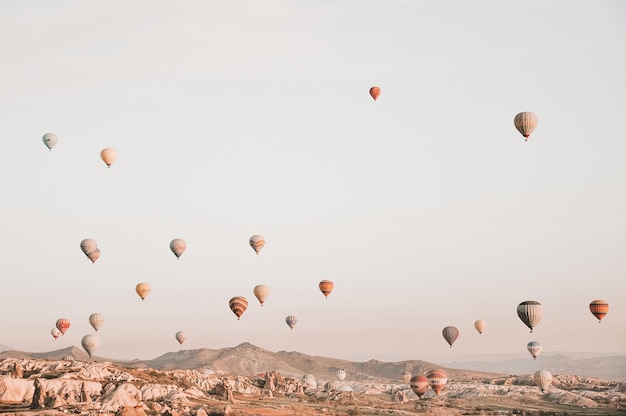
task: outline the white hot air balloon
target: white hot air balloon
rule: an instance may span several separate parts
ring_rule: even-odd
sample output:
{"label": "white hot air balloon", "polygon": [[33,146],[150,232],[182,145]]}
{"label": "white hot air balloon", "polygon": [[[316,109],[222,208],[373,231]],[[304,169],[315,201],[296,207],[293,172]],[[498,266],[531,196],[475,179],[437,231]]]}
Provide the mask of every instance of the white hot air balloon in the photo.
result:
{"label": "white hot air balloon", "polygon": [[343,369],[338,369],[336,372],[336,376],[339,381],[343,381],[346,377],[346,371]]}
{"label": "white hot air balloon", "polygon": [[539,370],[534,373],[533,378],[535,384],[540,388],[542,392],[546,390],[550,385],[552,380],[552,375],[549,371],[545,370]]}
{"label": "white hot air balloon", "polygon": [[176,339],[179,343],[181,345],[184,343],[187,338],[186,334],[182,331],[178,331],[177,333],[176,331],[175,337]]}
{"label": "white hot air balloon", "polygon": [[57,328],[55,327],[51,329],[51,334],[54,338],[55,339],[59,338],[62,334],[60,330]]}
{"label": "white hot air balloon", "polygon": [[538,342],[536,341],[532,341],[527,344],[527,349],[534,359],[536,359],[542,349],[542,345]]}
{"label": "white hot air balloon", "polygon": [[92,313],[89,317],[89,322],[96,332],[98,331],[98,330],[102,325],[104,321],[104,316],[100,313]]}
{"label": "white hot air balloon", "polygon": [[56,144],[58,140],[57,136],[55,134],[51,133],[47,133],[45,134],[44,134],[42,139],[45,146],[51,151],[52,149]]}
{"label": "white hot air balloon", "polygon": [[88,354],[90,358],[91,357],[93,353],[100,345],[100,339],[97,335],[93,334],[88,334],[83,337],[81,341],[82,346]]}

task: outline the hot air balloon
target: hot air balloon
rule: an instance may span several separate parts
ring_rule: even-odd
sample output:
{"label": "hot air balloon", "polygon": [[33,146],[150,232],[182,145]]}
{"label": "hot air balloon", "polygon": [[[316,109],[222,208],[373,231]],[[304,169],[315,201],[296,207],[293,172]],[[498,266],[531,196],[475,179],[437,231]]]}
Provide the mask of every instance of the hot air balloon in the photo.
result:
{"label": "hot air balloon", "polygon": [[329,391],[337,390],[338,386],[338,384],[336,381],[332,380],[328,381],[327,380],[324,384],[324,390]]}
{"label": "hot air balloon", "polygon": [[89,316],[89,322],[96,332],[98,331],[98,330],[102,325],[104,321],[104,316],[100,313],[94,313]]}
{"label": "hot air balloon", "polygon": [[63,334],[61,332],[58,328],[55,327],[51,329],[51,335],[56,339]]}
{"label": "hot air balloon", "polygon": [[408,383],[409,382],[412,375],[408,370],[404,370],[401,374],[400,376],[401,380]]}
{"label": "hot air balloon", "polygon": [[533,301],[526,301],[519,304],[517,308],[517,313],[519,317],[524,323],[524,324],[530,328],[530,332],[532,333],[534,327],[538,324],[542,317],[542,306],[539,302]]}
{"label": "hot air balloon", "polygon": [[592,314],[601,322],[601,321],[609,311],[609,305],[606,301],[598,299],[599,300],[595,300],[590,303],[589,308]]}
{"label": "hot air balloon", "polygon": [[102,150],[100,154],[101,158],[106,165],[110,168],[111,165],[115,162],[117,154],[115,149],[111,148],[106,148]]}
{"label": "hot air balloon", "polygon": [[256,253],[258,255],[262,248],[264,247],[265,243],[265,238],[261,235],[252,235],[249,240],[250,245]]}
{"label": "hot air balloon", "polygon": [[177,238],[178,239],[173,239],[170,243],[170,249],[178,259],[182,255],[186,248],[186,244],[185,240]]}
{"label": "hot air balloon", "polygon": [[552,379],[552,375],[549,371],[545,370],[539,370],[534,373],[533,378],[535,384],[540,388],[543,393],[544,390],[548,388],[551,383]]}
{"label": "hot air balloon", "polygon": [[304,376],[303,374],[302,380],[308,387],[317,388],[317,382],[313,374],[305,374]]}
{"label": "hot air balloon", "polygon": [[297,317],[293,315],[288,315],[285,320],[288,326],[292,329],[294,329],[293,328],[297,322]]}
{"label": "hot air balloon", "polygon": [[329,294],[330,294],[334,287],[334,285],[332,281],[328,280],[323,280],[319,282],[319,288],[326,298],[327,298]]}
{"label": "hot air balloon", "polygon": [[255,296],[259,301],[261,305],[263,305],[265,301],[265,299],[269,296],[270,290],[268,286],[264,285],[258,285],[254,287],[253,292]]}
{"label": "hot air balloon", "polygon": [[101,252],[99,248],[96,248],[94,251],[88,254],[87,255],[87,256],[92,263],[94,263],[97,261],[101,254]]}
{"label": "hot air balloon", "polygon": [[88,353],[89,357],[91,357],[93,352],[100,346],[100,339],[97,335],[93,334],[88,334],[83,337],[81,341],[82,346],[84,350]]}
{"label": "hot air balloon", "polygon": [[70,326],[70,322],[68,319],[64,318],[59,318],[56,322],[56,328],[60,331],[63,336],[69,328]]}
{"label": "hot air balloon", "polygon": [[521,112],[516,115],[514,119],[514,124],[516,129],[524,136],[526,141],[530,135],[537,126],[538,120],[535,114],[531,112]]}
{"label": "hot air balloon", "polygon": [[447,383],[447,375],[444,371],[440,370],[433,370],[428,373],[426,377],[430,386],[434,391],[436,395],[440,395],[439,394]]}
{"label": "hot air balloon", "polygon": [[149,293],[150,293],[151,287],[148,283],[142,282],[143,283],[138,283],[136,286],[136,293],[141,297],[142,301],[146,298]]}
{"label": "hot air balloon", "polygon": [[346,377],[346,371],[343,369],[338,369],[336,372],[336,377],[339,381],[343,381]]}
{"label": "hot air balloon", "polygon": [[91,239],[87,238],[89,239],[83,239],[80,244],[80,247],[83,252],[87,257],[97,249],[97,244],[95,240]]}
{"label": "hot air balloon", "polygon": [[409,382],[411,390],[420,398],[425,394],[427,390],[430,385],[427,377],[421,375],[411,377]]}
{"label": "hot air balloon", "polygon": [[248,303],[247,299],[245,297],[241,296],[235,296],[229,300],[229,306],[233,313],[237,316],[238,320],[239,320],[241,316],[245,311],[247,309]]}
{"label": "hot air balloon", "polygon": [[381,91],[380,87],[376,86],[374,86],[370,88],[369,92],[371,96],[374,100],[377,100],[381,92]]}
{"label": "hot air balloon", "polygon": [[542,349],[542,345],[538,342],[536,341],[532,341],[527,344],[527,348],[529,352],[533,357],[535,359],[536,359]]}
{"label": "hot air balloon", "polygon": [[443,338],[447,341],[451,348],[453,344],[458,337],[459,335],[459,331],[456,327],[452,326],[448,326],[444,328],[443,328],[442,332]]}
{"label": "hot air balloon", "polygon": [[481,334],[483,333],[483,332],[486,328],[486,322],[483,320],[476,320],[474,324],[475,329]]}
{"label": "hot air balloon", "polygon": [[57,136],[55,134],[51,133],[48,133],[44,134],[42,139],[45,146],[50,150],[55,146],[58,140]]}
{"label": "hot air balloon", "polygon": [[176,340],[182,345],[185,341],[187,338],[186,334],[182,331],[178,331],[175,335]]}

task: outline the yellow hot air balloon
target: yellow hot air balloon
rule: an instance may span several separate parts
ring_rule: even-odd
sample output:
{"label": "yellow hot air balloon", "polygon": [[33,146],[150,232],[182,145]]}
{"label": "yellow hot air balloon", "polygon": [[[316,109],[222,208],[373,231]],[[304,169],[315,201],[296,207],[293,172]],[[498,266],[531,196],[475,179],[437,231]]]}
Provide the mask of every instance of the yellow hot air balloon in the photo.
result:
{"label": "yellow hot air balloon", "polygon": [[324,295],[327,299],[328,296],[334,288],[334,284],[332,281],[328,280],[321,280],[318,286],[320,290]]}
{"label": "yellow hot air balloon", "polygon": [[248,303],[247,299],[245,297],[241,296],[235,296],[229,300],[229,306],[233,313],[237,316],[238,320],[239,320],[241,316],[245,311],[247,309]]}
{"label": "yellow hot air balloon", "polygon": [[115,162],[117,155],[117,153],[115,149],[111,148],[106,148],[102,150],[100,154],[101,158],[106,165],[110,168],[111,165]]}
{"label": "yellow hot air balloon", "polygon": [[174,239],[170,242],[170,249],[178,259],[182,255],[186,248],[186,244],[185,240],[178,238]]}
{"label": "yellow hot air balloon", "polygon": [[261,305],[263,305],[265,301],[265,299],[269,296],[270,292],[270,290],[268,286],[264,285],[258,285],[254,287],[253,292],[255,296],[259,301]]}
{"label": "yellow hot air balloon", "polygon": [[98,313],[94,313],[89,316],[89,322],[96,332],[98,331],[98,330],[102,325],[104,321],[104,318],[102,314]]}
{"label": "yellow hot air balloon", "polygon": [[531,112],[521,112],[516,115],[514,119],[514,125],[517,130],[524,136],[526,141],[530,135],[534,130],[537,126],[538,120],[535,114]]}
{"label": "yellow hot air balloon", "polygon": [[151,286],[147,283],[143,282],[136,284],[136,293],[141,297],[142,301],[147,297],[151,290]]}
{"label": "yellow hot air balloon", "polygon": [[260,235],[252,235],[249,240],[250,245],[256,253],[258,255],[261,250],[264,246],[265,244],[265,240],[264,236]]}
{"label": "yellow hot air balloon", "polygon": [[483,333],[486,328],[486,322],[483,320],[476,320],[474,324],[475,329],[481,334]]}

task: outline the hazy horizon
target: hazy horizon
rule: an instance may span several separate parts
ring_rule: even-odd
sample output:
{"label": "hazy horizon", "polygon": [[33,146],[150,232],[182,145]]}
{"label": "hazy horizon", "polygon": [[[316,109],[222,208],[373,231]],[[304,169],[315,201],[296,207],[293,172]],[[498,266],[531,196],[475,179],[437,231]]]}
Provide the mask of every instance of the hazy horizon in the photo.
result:
{"label": "hazy horizon", "polygon": [[[83,336],[94,332],[87,319],[94,311],[105,315],[96,356],[148,359],[179,349],[223,348],[249,342],[264,349],[346,359],[398,361],[424,356],[456,357],[476,354],[525,353],[528,341],[541,341],[544,353],[569,350],[601,353],[626,350],[626,145],[622,125],[626,107],[626,3],[619,1],[578,2],[529,0],[524,7],[494,0],[318,2],[188,1],[33,2],[7,1],[1,4],[0,131],[5,157],[0,167],[5,192],[0,212],[4,320],[0,326],[3,343],[24,351],[49,351],[80,344]],[[529,299],[543,303],[543,317],[532,334],[516,315],[517,304]],[[515,114],[532,110],[540,121],[527,142],[512,124]],[[84,238],[95,238],[102,253],[93,265],[79,249]],[[588,309],[590,301],[605,298],[611,309],[600,325]],[[239,321],[228,307],[232,296],[246,296],[250,305]],[[59,317],[71,320],[69,332],[56,340],[49,334]],[[461,333],[451,349],[443,338],[442,327],[455,325]],[[168,247],[173,238],[185,239],[188,247],[178,261]],[[106,146],[117,149],[118,158],[109,169],[98,156]],[[253,296],[254,285],[266,284],[272,290],[263,307]],[[257,256],[247,242],[254,233],[266,236],[266,246]],[[138,282],[149,282],[153,289],[143,303],[134,290]],[[50,152],[41,141],[44,133],[56,133],[59,141]],[[317,288],[322,278],[336,285],[328,299]],[[472,326],[480,318],[488,323],[482,336]],[[287,314],[299,317],[293,331],[284,323]],[[383,91],[375,102],[368,93],[375,84]],[[178,330],[188,334],[182,347],[173,336]]]}

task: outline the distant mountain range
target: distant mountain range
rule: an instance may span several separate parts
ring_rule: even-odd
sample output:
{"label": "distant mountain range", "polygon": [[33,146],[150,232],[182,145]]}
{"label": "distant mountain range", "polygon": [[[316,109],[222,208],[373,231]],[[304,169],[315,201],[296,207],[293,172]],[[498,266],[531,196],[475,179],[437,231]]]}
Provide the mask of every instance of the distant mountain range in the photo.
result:
{"label": "distant mountain range", "polygon": [[[373,360],[359,362],[308,355],[297,352],[272,352],[248,343],[243,343],[238,346],[218,349],[207,348],[170,352],[149,360],[120,361],[101,357],[93,357],[94,361],[106,361],[128,368],[151,368],[159,370],[190,369],[199,369],[220,374],[255,375],[271,371],[279,372],[287,376],[298,377],[310,373],[321,379],[334,379],[337,369],[344,369],[347,374],[346,381],[383,380],[397,382],[401,380],[403,373],[424,374],[433,369],[440,368],[446,371],[450,380],[466,380],[490,378],[506,375],[519,375],[530,374],[539,369],[545,369],[555,374],[569,374],[620,382],[626,381],[626,355],[601,355],[583,358],[571,358],[563,354],[541,355],[534,361],[530,355],[526,358],[506,358],[491,362],[488,357],[468,358],[448,363],[436,363],[419,360],[388,362]],[[0,359],[8,357],[30,359],[67,360],[90,361],[89,357],[83,350],[76,347],[69,347],[64,349],[43,353],[33,353],[11,350],[0,352]]]}

